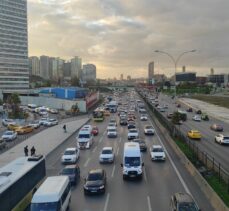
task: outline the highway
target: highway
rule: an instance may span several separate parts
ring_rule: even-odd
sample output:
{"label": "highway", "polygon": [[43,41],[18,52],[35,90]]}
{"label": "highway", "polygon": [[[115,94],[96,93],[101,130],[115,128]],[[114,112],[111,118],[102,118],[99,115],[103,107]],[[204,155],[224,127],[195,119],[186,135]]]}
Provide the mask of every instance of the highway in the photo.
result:
{"label": "highway", "polygon": [[[229,147],[225,145],[221,145],[217,143],[215,143],[214,139],[215,135],[220,134],[218,133],[228,134],[229,132],[229,124],[209,116],[209,121],[205,121],[197,122],[192,120],[192,118],[195,114],[195,111],[191,112],[187,112],[187,121],[184,122],[180,127],[180,128],[186,135],[189,130],[196,129],[200,131],[203,137],[200,141],[195,141],[195,142],[202,151],[206,152],[213,157],[216,161],[220,162],[222,167],[228,172],[229,172],[229,162],[228,157],[229,151]],[[168,104],[169,106],[168,111],[164,112],[163,115],[167,116],[167,113],[172,112],[172,113],[179,108],[176,107],[175,101],[173,100],[169,97],[161,94],[159,97],[159,104],[161,105]],[[224,132],[216,132],[210,129],[210,126],[215,123],[222,125],[224,129]],[[181,110],[185,110],[189,107],[183,104],[181,103]]]}
{"label": "highway", "polygon": [[[136,124],[140,132],[140,137],[145,139],[148,148],[147,152],[143,153],[144,167],[144,173],[142,181],[123,181],[122,176],[122,169],[120,165],[122,162],[123,148],[124,144],[127,140],[127,126],[119,126],[118,118],[117,114],[113,114],[101,123],[96,123],[99,129],[99,135],[95,139],[94,143],[91,149],[87,150],[81,150],[80,158],[78,164],[81,170],[81,182],[72,188],[72,199],[70,207],[70,210],[75,211],[129,211],[127,210],[136,211],[144,210],[142,211],[166,211],[170,210],[169,205],[171,195],[176,192],[189,192],[192,194],[202,211],[209,211],[214,210],[205,196],[201,191],[193,179],[188,173],[175,154],[164,139],[157,127],[155,126],[157,134],[153,136],[145,136],[143,132],[143,128],[145,124],[153,124],[150,120],[143,122],[139,121],[139,116],[136,112],[137,116]],[[107,176],[107,187],[105,195],[91,196],[85,196],[83,192],[83,183],[88,171],[94,168],[101,168],[105,169]],[[75,136],[72,136],[49,155],[46,160],[47,176],[56,175],[60,172],[63,167],[60,159],[62,154],[66,148],[76,146],[76,140]],[[167,158],[165,162],[153,162],[150,160],[149,149],[152,144],[163,144],[167,151]],[[115,153],[115,160],[114,164],[99,164],[99,154],[104,146],[113,146]],[[107,138],[106,133],[106,127],[111,117],[116,117],[118,124],[118,138]],[[90,124],[95,125],[94,121],[89,123]]]}

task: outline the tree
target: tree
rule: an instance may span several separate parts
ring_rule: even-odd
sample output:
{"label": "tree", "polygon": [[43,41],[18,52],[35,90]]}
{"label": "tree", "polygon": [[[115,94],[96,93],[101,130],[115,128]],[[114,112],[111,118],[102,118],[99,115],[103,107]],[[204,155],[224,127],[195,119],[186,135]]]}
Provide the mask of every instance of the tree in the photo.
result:
{"label": "tree", "polygon": [[10,95],[7,99],[8,109],[9,107],[12,111],[8,114],[12,117],[16,118],[21,116],[20,113],[21,115],[20,109],[20,105],[21,101],[18,93],[12,93],[12,95]]}
{"label": "tree", "polygon": [[75,77],[71,78],[71,86],[79,86],[80,85],[79,78],[77,76],[73,76]]}

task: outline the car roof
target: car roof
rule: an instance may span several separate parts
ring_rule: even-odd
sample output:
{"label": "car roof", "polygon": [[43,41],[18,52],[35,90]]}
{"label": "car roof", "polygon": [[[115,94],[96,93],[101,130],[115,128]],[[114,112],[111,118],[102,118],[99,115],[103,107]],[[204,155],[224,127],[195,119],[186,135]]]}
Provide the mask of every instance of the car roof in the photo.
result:
{"label": "car roof", "polygon": [[112,150],[114,148],[110,147],[103,147],[102,151],[103,150]]}
{"label": "car roof", "polygon": [[185,202],[194,202],[192,198],[189,194],[185,193],[175,193],[175,196],[178,203]]}
{"label": "car roof", "polygon": [[199,133],[199,131],[197,130],[190,130],[194,133]]}
{"label": "car roof", "polygon": [[162,146],[160,145],[153,145],[152,148],[162,148]]}
{"label": "car roof", "polygon": [[76,164],[71,164],[73,165],[68,165],[63,168],[65,169],[71,169],[78,168],[78,165]]}
{"label": "car roof", "polygon": [[75,148],[66,148],[65,152],[66,151],[72,151],[77,149]]}
{"label": "car roof", "polygon": [[93,169],[89,171],[89,174],[102,174],[104,170],[102,169]]}

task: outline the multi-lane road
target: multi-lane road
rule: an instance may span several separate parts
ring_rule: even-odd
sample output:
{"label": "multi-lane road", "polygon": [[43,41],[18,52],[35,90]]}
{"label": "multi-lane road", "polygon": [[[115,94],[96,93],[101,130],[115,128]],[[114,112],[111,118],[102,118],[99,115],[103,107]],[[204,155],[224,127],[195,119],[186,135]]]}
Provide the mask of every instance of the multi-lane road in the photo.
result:
{"label": "multi-lane road", "polygon": [[[193,112],[187,113],[187,121],[183,123],[180,127],[180,128],[186,135],[189,130],[191,130],[196,129],[200,131],[203,137],[201,141],[197,141],[195,142],[202,151],[207,152],[210,156],[214,157],[215,161],[216,161],[220,162],[222,167],[228,172],[229,172],[229,162],[228,157],[229,151],[229,147],[225,145],[221,145],[217,143],[215,143],[214,139],[215,135],[219,134],[221,132],[216,132],[210,129],[210,126],[215,123],[223,126],[224,130],[223,134],[228,134],[229,132],[229,125],[225,122],[221,121],[210,116],[209,121],[205,121],[197,122],[192,120],[192,118],[195,114],[195,113],[194,109]],[[159,103],[162,105],[166,104],[169,105],[168,110],[162,114],[166,116],[168,112],[172,113],[179,108],[176,107],[175,101],[171,99],[172,98],[164,95],[160,95],[159,98]],[[181,103],[181,110],[185,110],[189,107],[188,106]]]}
{"label": "multi-lane road", "polygon": [[[72,188],[72,198],[70,208],[70,210],[78,211],[129,211],[127,210],[136,211],[151,211],[155,210],[160,211],[166,211],[170,210],[170,198],[173,193],[178,192],[187,192],[191,193],[201,209],[209,211],[214,210],[211,206],[210,203],[193,179],[188,173],[175,154],[164,139],[157,127],[157,125],[154,125],[157,132],[154,136],[144,136],[143,129],[145,124],[152,124],[151,120],[142,123],[139,119],[139,114],[136,113],[137,118],[136,123],[140,133],[140,137],[145,139],[148,148],[147,152],[143,153],[144,167],[143,179],[140,181],[124,181],[122,177],[122,169],[120,165],[122,161],[124,143],[128,141],[127,136],[128,131],[126,126],[118,126],[118,138],[107,138],[106,132],[106,128],[110,118],[115,117],[119,123],[117,114],[113,114],[101,123],[96,123],[99,129],[99,135],[95,138],[93,146],[88,150],[81,150],[78,164],[81,170],[81,180],[76,186]],[[93,196],[85,196],[83,190],[84,179],[88,172],[88,171],[95,168],[101,168],[105,169],[107,176],[107,187],[105,195]],[[60,172],[63,167],[60,158],[65,149],[70,146],[76,146],[76,139],[74,135],[65,142],[65,143],[61,145],[48,156],[46,160],[47,172],[47,176],[56,175]],[[152,144],[160,144],[165,146],[167,158],[165,162],[153,162],[150,160],[149,149]],[[106,146],[113,146],[115,153],[115,162],[112,164],[99,164],[99,156],[102,148]],[[95,123],[91,121],[89,124],[95,125]]]}

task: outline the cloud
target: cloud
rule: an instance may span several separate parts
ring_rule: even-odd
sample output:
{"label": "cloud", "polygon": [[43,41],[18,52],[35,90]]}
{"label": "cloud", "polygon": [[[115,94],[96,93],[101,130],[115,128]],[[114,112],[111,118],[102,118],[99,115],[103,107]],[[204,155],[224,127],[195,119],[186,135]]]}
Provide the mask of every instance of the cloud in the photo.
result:
{"label": "cloud", "polygon": [[216,72],[229,72],[229,59],[228,61],[229,51],[228,47],[229,41],[228,37],[229,29],[229,15],[227,9],[229,6],[229,1],[225,0],[204,0],[200,1],[196,0],[190,1],[176,0],[172,1],[164,0],[93,0],[28,0],[29,36],[29,55],[43,55],[58,56],[68,60],[75,55],[82,57],[83,62],[93,62],[97,67],[99,77],[118,77],[122,73],[133,76],[146,76],[148,63],[155,60],[155,71],[171,75],[175,65],[164,55],[153,53],[156,49],[168,52],[176,58],[184,51],[196,49],[197,53],[187,54],[180,59],[178,66],[178,70],[185,64],[188,70],[195,71],[201,75],[208,73],[212,66]]}

